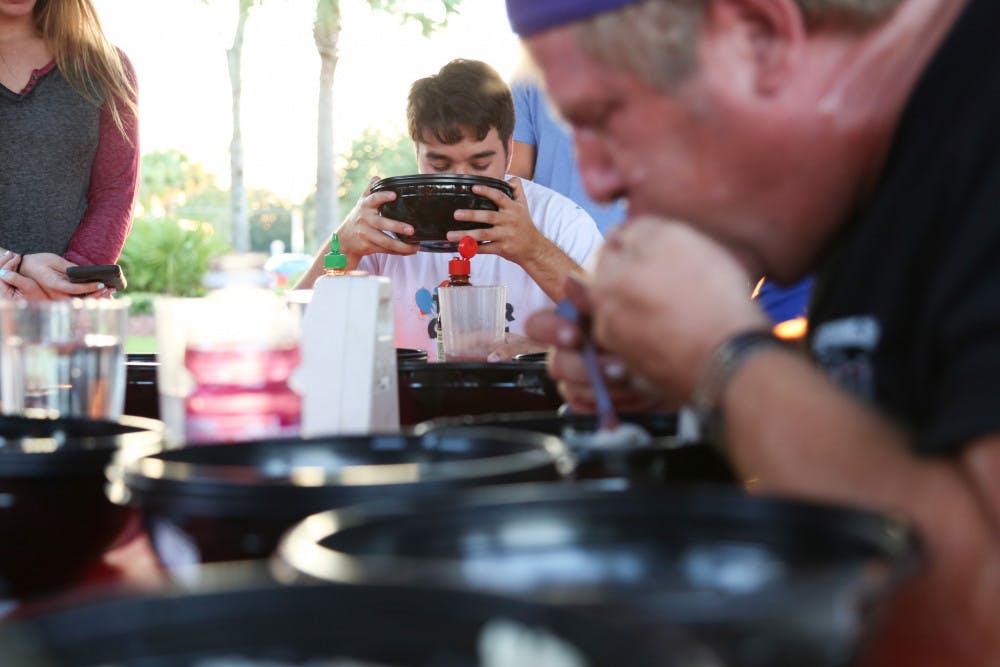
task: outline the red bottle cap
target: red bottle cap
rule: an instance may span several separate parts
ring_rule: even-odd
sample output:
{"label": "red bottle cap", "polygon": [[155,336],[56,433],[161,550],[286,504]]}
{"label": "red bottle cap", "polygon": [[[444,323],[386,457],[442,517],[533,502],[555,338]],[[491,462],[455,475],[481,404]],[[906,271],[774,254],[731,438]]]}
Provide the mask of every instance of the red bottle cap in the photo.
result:
{"label": "red bottle cap", "polygon": [[458,251],[462,258],[470,259],[476,255],[478,251],[478,244],[474,238],[470,236],[463,236],[458,244]]}
{"label": "red bottle cap", "polygon": [[449,275],[470,275],[471,271],[471,258],[477,254],[478,250],[478,245],[474,238],[465,235],[458,244],[458,250],[461,257],[456,257],[449,261]]}
{"label": "red bottle cap", "polygon": [[448,271],[450,275],[470,275],[471,271],[471,264],[469,260],[456,257],[450,260],[448,266]]}

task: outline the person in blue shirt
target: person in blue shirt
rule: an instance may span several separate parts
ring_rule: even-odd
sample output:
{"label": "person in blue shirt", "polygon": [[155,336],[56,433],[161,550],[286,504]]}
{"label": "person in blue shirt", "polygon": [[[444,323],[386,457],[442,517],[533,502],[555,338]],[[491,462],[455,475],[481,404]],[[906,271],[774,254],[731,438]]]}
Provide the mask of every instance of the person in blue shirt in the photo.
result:
{"label": "person in blue shirt", "polygon": [[754,294],[754,299],[769,316],[775,325],[799,318],[806,318],[813,284],[813,277],[810,275],[789,286],[781,286],[767,279],[760,281]]}
{"label": "person in blue shirt", "polygon": [[574,152],[573,139],[567,128],[551,114],[544,92],[539,88],[530,74],[520,74],[511,85],[515,108],[514,150],[510,173],[533,181],[565,195],[582,207],[595,221],[603,236],[611,227],[623,221],[626,216],[624,202],[620,201],[609,204],[599,204],[591,199],[584,188]]}

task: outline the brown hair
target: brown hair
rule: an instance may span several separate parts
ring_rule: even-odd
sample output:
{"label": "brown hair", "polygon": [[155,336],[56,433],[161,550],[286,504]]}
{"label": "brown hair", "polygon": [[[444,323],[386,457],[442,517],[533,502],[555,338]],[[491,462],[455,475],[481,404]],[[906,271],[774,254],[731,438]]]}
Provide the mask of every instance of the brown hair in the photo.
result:
{"label": "brown hair", "polygon": [[108,103],[110,112],[117,128],[126,136],[124,113],[134,116],[137,112],[137,93],[132,73],[123,56],[106,38],[91,0],[37,0],[34,10],[35,26],[51,50],[62,75],[73,88],[86,100],[98,106]]}
{"label": "brown hair", "polygon": [[477,140],[483,140],[492,127],[496,129],[505,151],[514,128],[514,107],[510,88],[494,69],[485,63],[473,60],[457,59],[447,64],[435,75],[417,80],[411,87],[407,107],[407,120],[410,137],[415,143],[423,141],[424,132],[430,132],[439,141],[446,144],[455,144],[462,140],[466,129],[473,131]]}
{"label": "brown hair", "polygon": [[[613,11],[603,13],[575,24],[577,40],[586,53],[600,61],[636,74],[652,84],[668,90],[697,68],[696,48],[697,36],[710,0],[644,0]],[[807,28],[832,27],[848,30],[866,30],[886,18],[899,4],[901,0],[796,0]]]}

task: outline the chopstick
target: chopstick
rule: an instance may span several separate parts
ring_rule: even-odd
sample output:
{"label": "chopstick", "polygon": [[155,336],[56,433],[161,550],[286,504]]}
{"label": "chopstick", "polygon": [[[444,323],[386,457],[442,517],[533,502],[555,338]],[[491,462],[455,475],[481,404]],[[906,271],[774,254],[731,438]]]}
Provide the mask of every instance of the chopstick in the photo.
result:
{"label": "chopstick", "polygon": [[600,430],[610,431],[618,428],[620,422],[610,397],[603,375],[597,350],[589,335],[587,318],[581,315],[575,305],[567,299],[562,299],[556,306],[557,314],[577,324],[583,331],[585,338],[581,351],[585,367],[593,390],[597,409],[598,425]]}

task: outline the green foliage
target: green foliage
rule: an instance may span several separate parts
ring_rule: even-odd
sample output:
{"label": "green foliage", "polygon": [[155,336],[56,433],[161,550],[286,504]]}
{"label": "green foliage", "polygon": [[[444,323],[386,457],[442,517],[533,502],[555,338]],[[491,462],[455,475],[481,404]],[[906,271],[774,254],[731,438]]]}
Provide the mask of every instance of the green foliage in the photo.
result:
{"label": "green foliage", "polygon": [[177,219],[189,219],[211,224],[220,238],[229,238],[230,216],[228,191],[222,190],[215,184],[214,177],[211,186],[199,191],[187,193],[182,204],[176,205],[168,215]]}
{"label": "green foliage", "polygon": [[156,295],[148,292],[140,292],[129,289],[127,295],[130,301],[129,315],[148,315],[153,314],[153,300]]}
{"label": "green foliage", "polygon": [[250,250],[256,252],[269,252],[271,241],[276,239],[283,241],[287,245],[291,237],[292,204],[267,190],[253,190],[248,195],[250,210],[251,240]]}
{"label": "green foliage", "polygon": [[[343,216],[353,208],[362,195],[368,183],[373,176],[385,177],[417,173],[416,157],[413,145],[408,136],[402,133],[387,134],[378,129],[368,128],[353,142],[349,151],[337,157],[338,198],[340,210]],[[306,234],[305,243],[307,248],[314,248],[321,241],[314,238],[315,198],[314,192],[302,203],[303,217]]]}
{"label": "green foliage", "polygon": [[155,211],[161,209],[168,215],[176,213],[184,217],[176,210],[183,207],[194,197],[207,193],[216,193],[221,192],[216,184],[214,175],[207,173],[201,164],[192,163],[186,155],[174,149],[166,151],[156,151],[143,155],[141,159],[139,192],[138,201],[146,211]]}
{"label": "green foliage", "polygon": [[338,159],[338,179],[339,185],[338,196],[342,210],[350,210],[361,196],[373,176],[385,177],[417,173],[416,157],[413,145],[409,137],[403,134],[387,135],[378,130],[369,128],[364,131],[361,136],[353,141],[350,150]]}
{"label": "green foliage", "polygon": [[[462,0],[438,0],[440,4],[439,11],[435,16],[423,11],[417,12],[410,11],[408,7],[417,5],[411,0],[368,0],[369,5],[374,9],[397,15],[401,18],[401,23],[414,22],[420,24],[423,37],[428,37],[434,32],[447,26],[449,15],[458,13],[458,8]],[[426,2],[421,2],[420,5],[426,5]]]}
{"label": "green foliage", "polygon": [[212,258],[225,253],[229,248],[218,239],[210,225],[193,221],[164,218],[138,218],[127,240],[119,261],[125,271],[129,286],[125,293],[148,292],[181,296],[197,296],[204,292],[201,282]]}

